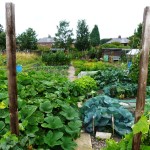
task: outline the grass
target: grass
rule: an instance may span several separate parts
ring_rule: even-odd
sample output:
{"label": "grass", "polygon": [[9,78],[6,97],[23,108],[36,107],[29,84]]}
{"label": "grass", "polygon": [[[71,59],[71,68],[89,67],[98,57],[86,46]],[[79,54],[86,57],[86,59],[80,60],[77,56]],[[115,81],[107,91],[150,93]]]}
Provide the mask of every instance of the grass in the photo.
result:
{"label": "grass", "polygon": [[[36,64],[43,65],[41,58],[41,57],[35,54],[31,53],[17,52],[16,55],[16,64],[18,65],[22,65],[24,67],[30,67],[36,65]],[[5,68],[7,63],[7,57],[5,53],[4,55],[0,55],[0,66],[1,68]]]}
{"label": "grass", "polygon": [[29,53],[17,52],[16,55],[16,62],[17,64],[26,66],[26,65],[38,63],[42,63],[41,58],[41,57],[33,53]]}

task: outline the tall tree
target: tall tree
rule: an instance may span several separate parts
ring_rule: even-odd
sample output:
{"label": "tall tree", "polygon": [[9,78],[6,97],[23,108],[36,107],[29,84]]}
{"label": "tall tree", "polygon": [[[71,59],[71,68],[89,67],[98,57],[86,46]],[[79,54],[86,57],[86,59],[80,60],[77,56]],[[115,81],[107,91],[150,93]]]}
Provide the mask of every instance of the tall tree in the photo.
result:
{"label": "tall tree", "polygon": [[77,34],[75,46],[78,50],[82,50],[83,51],[90,48],[89,31],[88,26],[89,25],[87,25],[85,20],[78,20],[77,29]]}
{"label": "tall tree", "polygon": [[103,38],[105,39],[101,39],[100,42],[101,45],[106,43],[112,39],[110,38]]}
{"label": "tall tree", "polygon": [[36,50],[37,48],[37,37],[36,33],[32,28],[28,28],[28,29],[17,37],[17,42],[21,51],[24,50]]}
{"label": "tall tree", "polygon": [[55,47],[68,49],[68,47],[69,49],[73,41],[72,37],[73,35],[73,30],[71,29],[69,29],[69,22],[68,22],[64,20],[65,21],[61,21],[59,22],[59,26],[57,26],[58,31],[55,35],[56,37],[54,39],[55,43]]}
{"label": "tall tree", "polygon": [[97,25],[95,25],[94,28],[93,28],[91,33],[90,34],[90,40],[91,46],[95,47],[96,45],[97,47],[100,43],[100,37],[99,30]]}
{"label": "tall tree", "polygon": [[2,50],[6,49],[6,35],[3,29],[3,27],[0,23],[0,50]]}
{"label": "tall tree", "polygon": [[138,29],[134,31],[134,35],[130,36],[129,39],[130,40],[129,44],[131,48],[141,48],[141,44],[142,34],[142,24],[140,23],[137,28]]}

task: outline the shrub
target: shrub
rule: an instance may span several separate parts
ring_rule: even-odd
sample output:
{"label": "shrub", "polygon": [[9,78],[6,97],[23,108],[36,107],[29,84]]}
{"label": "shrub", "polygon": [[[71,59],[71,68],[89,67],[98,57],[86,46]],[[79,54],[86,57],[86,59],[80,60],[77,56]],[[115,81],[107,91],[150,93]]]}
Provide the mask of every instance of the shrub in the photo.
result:
{"label": "shrub", "polygon": [[46,63],[48,65],[69,65],[71,61],[70,57],[68,56],[70,55],[68,55],[63,52],[58,52],[54,53],[50,52],[52,53],[44,53],[42,56],[42,61]]}
{"label": "shrub", "polygon": [[6,65],[6,56],[1,54],[0,55],[0,66],[2,66]]}
{"label": "shrub", "polygon": [[[131,67],[129,71],[129,75],[134,83],[138,83],[139,75],[139,71],[140,67],[139,62],[140,64],[140,55],[136,55],[138,56],[134,57],[134,59],[133,59]],[[150,85],[150,57],[149,57],[148,72],[147,86],[148,85]]]}
{"label": "shrub", "polygon": [[92,91],[97,89],[96,82],[94,79],[88,76],[84,76],[78,79],[74,80],[74,82],[77,87],[77,91],[79,94],[80,95],[87,95]]}
{"label": "shrub", "polygon": [[93,59],[97,58],[99,60],[102,54],[102,52],[100,48],[93,48],[93,47],[88,51],[87,55],[89,59]]}
{"label": "shrub", "polygon": [[50,50],[50,47],[45,45],[46,46],[38,45],[38,50],[43,51],[41,52],[48,51]]}

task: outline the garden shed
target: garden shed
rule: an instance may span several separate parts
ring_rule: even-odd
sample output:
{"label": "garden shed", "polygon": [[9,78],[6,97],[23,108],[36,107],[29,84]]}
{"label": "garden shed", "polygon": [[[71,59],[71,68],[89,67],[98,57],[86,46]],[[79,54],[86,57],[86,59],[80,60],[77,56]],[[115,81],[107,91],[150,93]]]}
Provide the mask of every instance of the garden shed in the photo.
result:
{"label": "garden shed", "polygon": [[120,48],[103,48],[102,51],[102,55],[103,57],[107,55],[109,58],[110,60],[112,58],[113,61],[119,61],[121,57],[122,53],[122,49]]}

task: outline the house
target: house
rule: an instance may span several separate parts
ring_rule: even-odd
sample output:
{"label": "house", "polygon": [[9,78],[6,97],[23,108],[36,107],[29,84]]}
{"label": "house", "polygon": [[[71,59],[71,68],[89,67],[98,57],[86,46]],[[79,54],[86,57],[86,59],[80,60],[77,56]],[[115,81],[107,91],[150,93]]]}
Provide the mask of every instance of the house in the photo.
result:
{"label": "house", "polygon": [[129,39],[125,38],[121,38],[121,36],[118,36],[118,38],[113,38],[109,41],[107,43],[119,42],[120,43],[125,46],[127,46],[129,42]]}
{"label": "house", "polygon": [[54,43],[55,42],[53,37],[43,37],[45,38],[40,38],[37,43],[37,44],[42,46],[46,46],[50,48],[51,48]]}

